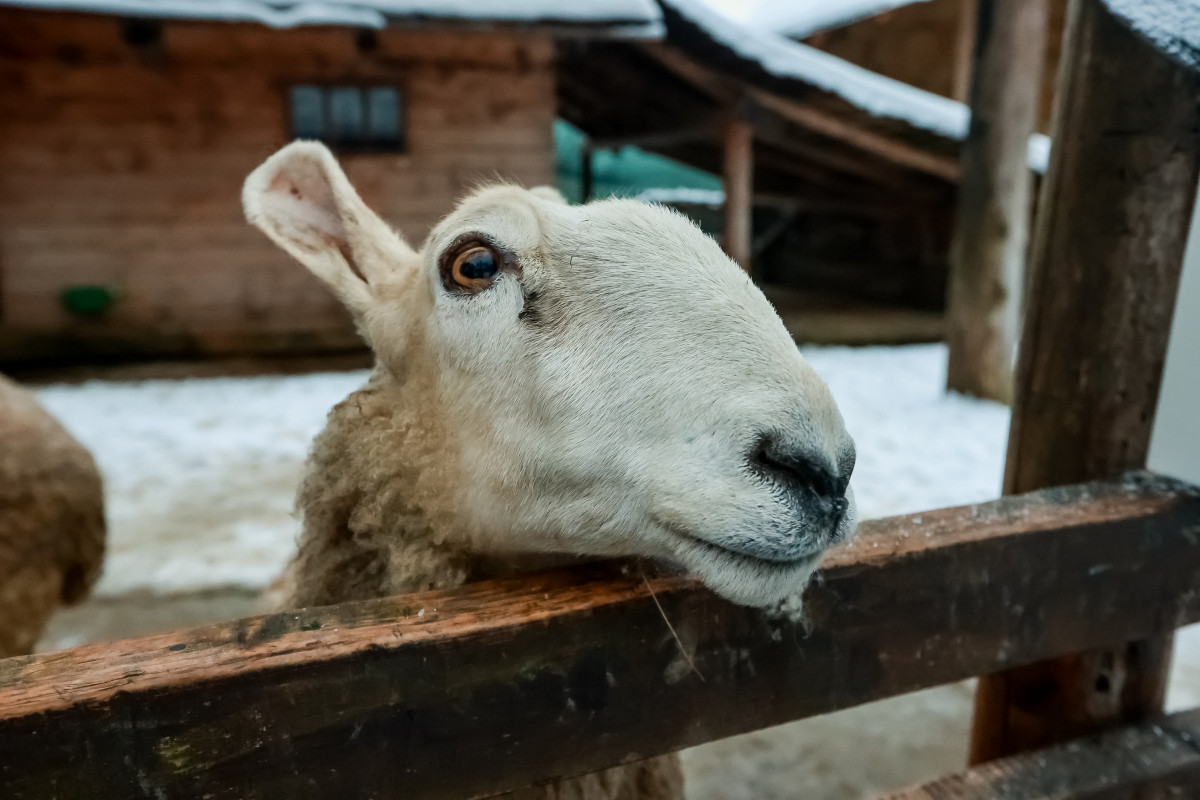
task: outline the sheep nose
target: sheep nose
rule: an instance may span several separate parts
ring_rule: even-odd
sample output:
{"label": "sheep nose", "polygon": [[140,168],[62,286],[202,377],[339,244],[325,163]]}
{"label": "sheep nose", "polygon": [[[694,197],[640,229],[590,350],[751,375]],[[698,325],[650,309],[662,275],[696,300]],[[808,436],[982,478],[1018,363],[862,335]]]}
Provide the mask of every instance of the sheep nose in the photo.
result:
{"label": "sheep nose", "polygon": [[797,500],[820,514],[829,518],[836,524],[846,513],[849,503],[845,496],[849,481],[849,471],[839,476],[825,457],[785,445],[776,434],[766,434],[758,440],[749,457],[749,461],[754,469],[774,480]]}

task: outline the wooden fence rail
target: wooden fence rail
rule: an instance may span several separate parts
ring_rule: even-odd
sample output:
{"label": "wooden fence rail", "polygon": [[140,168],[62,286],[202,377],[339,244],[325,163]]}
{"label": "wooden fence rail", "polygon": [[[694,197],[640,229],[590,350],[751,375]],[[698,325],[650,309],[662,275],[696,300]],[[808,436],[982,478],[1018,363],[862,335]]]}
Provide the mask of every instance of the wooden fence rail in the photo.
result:
{"label": "wooden fence rail", "polygon": [[479,796],[607,766],[1105,643],[1143,638],[1200,619],[1200,490],[1146,473],[1133,473],[1118,481],[1082,485],[868,523],[853,544],[833,555],[804,599],[805,618],[731,606],[683,578],[642,576],[640,567],[608,564],[414,595],[260,617],[145,638],[0,661],[0,796],[7,798],[305,798]]}
{"label": "wooden fence rail", "polygon": [[1200,796],[1200,710],[1192,710],[1123,727],[1112,728],[1098,734],[1045,749],[997,760],[879,800],[1183,800]]}

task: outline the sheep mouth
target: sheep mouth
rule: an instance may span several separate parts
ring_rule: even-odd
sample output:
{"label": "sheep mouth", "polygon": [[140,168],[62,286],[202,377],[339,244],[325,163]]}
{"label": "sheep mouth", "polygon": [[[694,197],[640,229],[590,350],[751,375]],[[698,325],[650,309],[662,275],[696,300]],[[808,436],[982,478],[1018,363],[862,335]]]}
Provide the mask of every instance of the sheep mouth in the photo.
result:
{"label": "sheep mouth", "polygon": [[701,538],[689,530],[671,522],[659,519],[657,522],[680,541],[681,547],[676,549],[677,553],[681,550],[688,551],[686,561],[703,560],[718,560],[730,566],[752,569],[772,569],[784,572],[790,572],[803,569],[812,569],[824,554],[826,548],[815,548],[794,556],[773,556],[761,555],[733,549]]}
{"label": "sheep mouth", "polygon": [[766,568],[789,572],[799,569],[809,569],[815,566],[824,554],[824,550],[810,551],[794,557],[773,557],[756,555],[718,545],[689,534],[685,534],[688,548],[700,551],[704,556],[717,558],[735,565],[758,569]]}

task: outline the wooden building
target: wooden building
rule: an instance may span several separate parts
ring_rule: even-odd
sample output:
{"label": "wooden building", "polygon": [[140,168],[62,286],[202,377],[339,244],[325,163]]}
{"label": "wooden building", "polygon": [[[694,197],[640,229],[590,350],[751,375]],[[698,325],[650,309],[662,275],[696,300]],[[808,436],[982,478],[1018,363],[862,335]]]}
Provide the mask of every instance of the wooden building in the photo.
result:
{"label": "wooden building", "polygon": [[[780,33],[877,73],[956,100],[967,101],[979,0],[913,0],[890,3],[888,10],[879,13],[879,3],[833,1],[825,8],[783,4],[767,9],[758,23],[769,24]],[[1046,50],[1039,108],[1039,130],[1048,131],[1068,0],[1047,0]]]}
{"label": "wooden building", "polygon": [[[941,337],[949,245],[953,230],[961,146],[969,125],[969,109],[961,103],[861,67],[813,47],[732,22],[700,0],[660,0],[666,32],[661,42],[599,42],[560,45],[559,109],[563,117],[587,133],[596,149],[632,144],[725,177],[724,239],[728,251],[743,263],[766,289],[796,337],[804,341],[868,342],[933,340]],[[1045,169],[1049,140],[1039,135],[1029,142],[1029,165],[1037,172]]]}
{"label": "wooden building", "polygon": [[295,2],[176,0],[0,0],[0,361],[329,351],[360,346],[347,315],[318,283],[242,220],[241,181],[264,157],[297,136],[331,142],[368,203],[416,243],[470,186],[499,178],[531,185],[553,182],[556,41],[650,37],[660,32],[659,9],[649,0],[608,0],[579,9],[543,0],[509,4],[398,0]]}

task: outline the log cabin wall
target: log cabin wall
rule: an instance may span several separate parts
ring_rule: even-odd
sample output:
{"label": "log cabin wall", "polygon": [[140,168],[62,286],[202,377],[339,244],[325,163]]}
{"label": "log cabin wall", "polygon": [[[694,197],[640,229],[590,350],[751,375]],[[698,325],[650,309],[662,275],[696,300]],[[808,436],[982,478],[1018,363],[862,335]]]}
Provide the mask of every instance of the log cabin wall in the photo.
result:
{"label": "log cabin wall", "polygon": [[[341,28],[274,30],[252,24],[126,21],[110,17],[0,9],[0,254],[0,361],[111,356],[186,355],[325,350],[359,347],[348,317],[318,282],[243,220],[240,202],[241,181],[259,162],[291,138],[287,90],[295,84],[388,85],[401,90],[406,147],[400,154],[342,154],[343,165],[367,202],[416,245],[464,192],[483,181],[501,178],[532,185],[553,181],[554,66],[552,41],[546,34],[413,28],[372,32]],[[88,286],[116,288],[119,298],[107,312],[91,320],[64,310],[62,290]]]}

